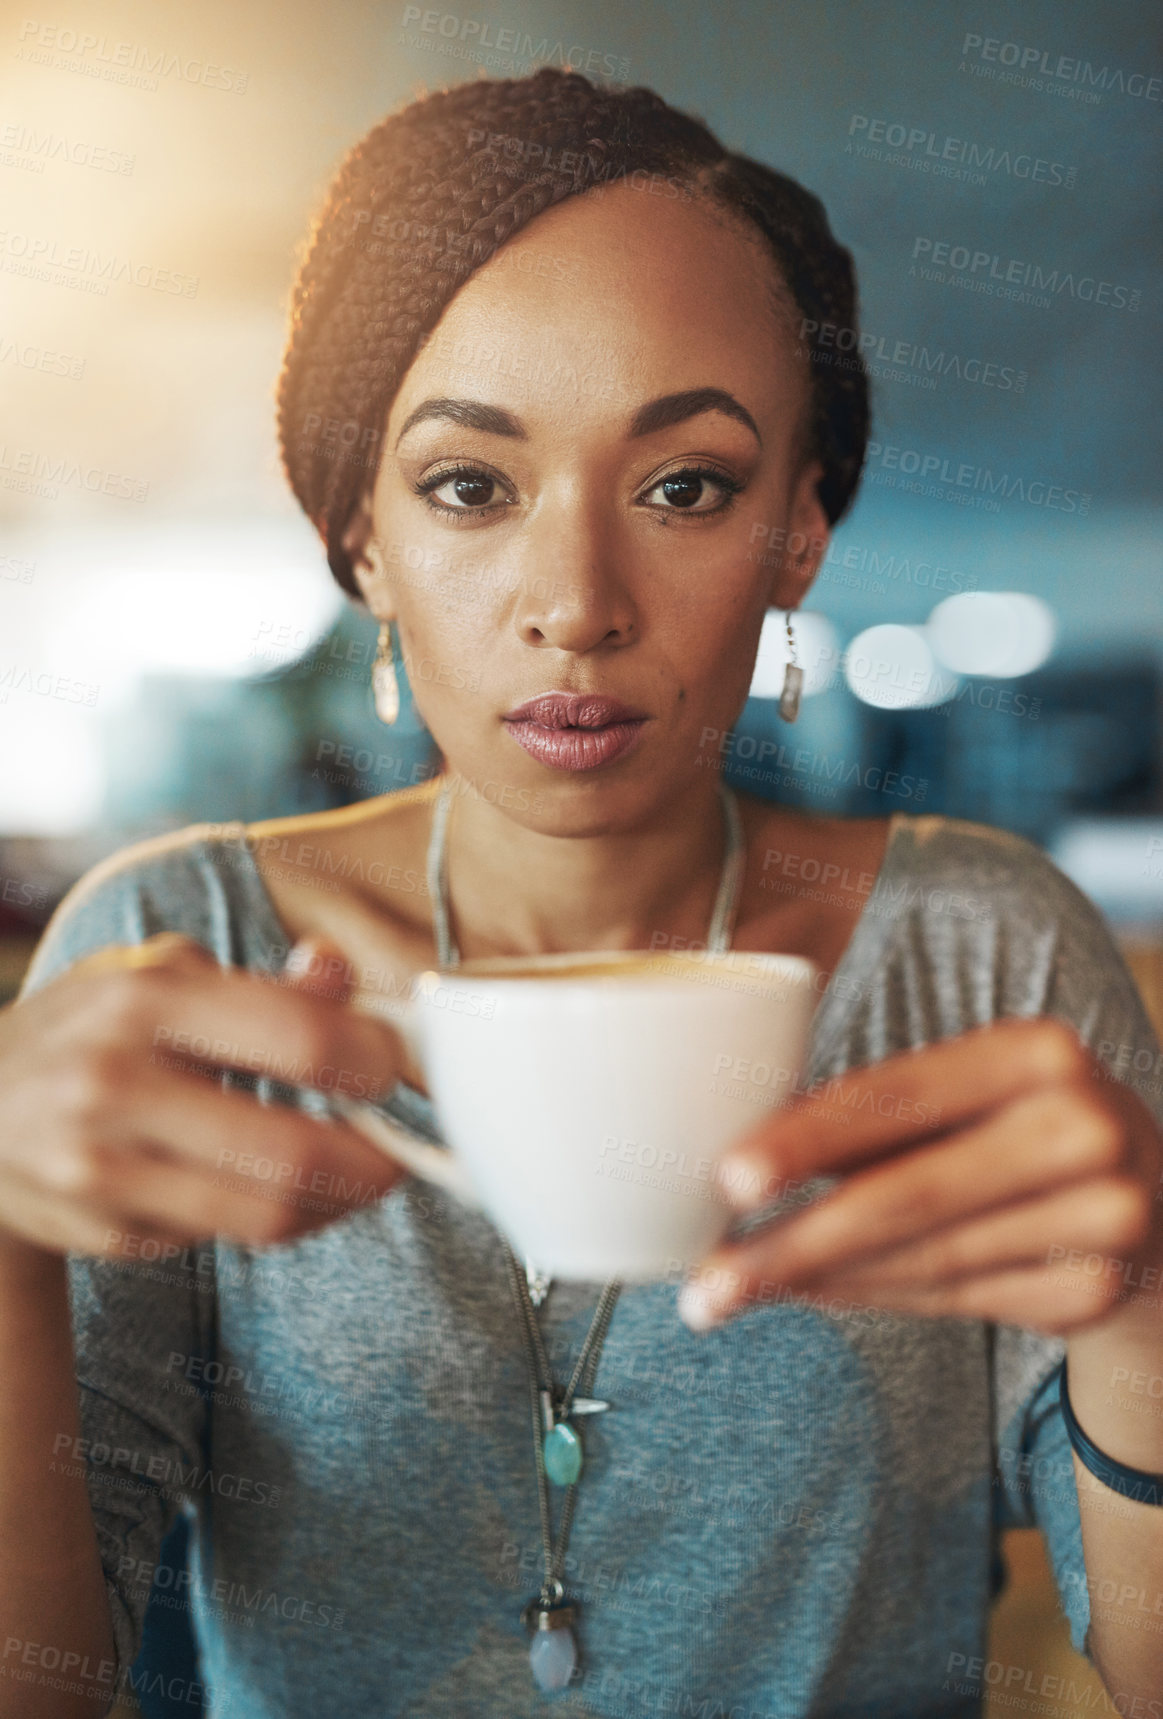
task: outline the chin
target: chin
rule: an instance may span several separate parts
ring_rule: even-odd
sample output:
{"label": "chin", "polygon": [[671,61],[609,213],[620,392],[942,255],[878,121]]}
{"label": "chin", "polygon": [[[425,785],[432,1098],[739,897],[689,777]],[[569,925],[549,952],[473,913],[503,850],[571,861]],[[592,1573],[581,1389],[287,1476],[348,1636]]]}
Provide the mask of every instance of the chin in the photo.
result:
{"label": "chin", "polygon": [[540,784],[532,789],[523,807],[503,808],[523,827],[556,837],[580,839],[610,836],[638,829],[668,797],[666,779],[656,770],[642,769],[640,762],[634,771],[599,770],[571,775],[546,771]]}

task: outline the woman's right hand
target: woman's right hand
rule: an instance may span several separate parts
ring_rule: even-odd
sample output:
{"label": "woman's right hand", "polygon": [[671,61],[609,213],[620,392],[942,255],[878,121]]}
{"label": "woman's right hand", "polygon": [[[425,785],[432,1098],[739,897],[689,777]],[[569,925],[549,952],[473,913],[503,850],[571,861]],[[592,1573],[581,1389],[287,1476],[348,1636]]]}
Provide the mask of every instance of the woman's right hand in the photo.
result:
{"label": "woman's right hand", "polygon": [[389,1191],[405,1171],[353,1129],[220,1084],[227,1067],[358,1097],[379,1097],[395,1084],[405,1060],[402,1040],[388,1023],[346,1006],[348,987],[223,967],[192,939],[166,932],[135,946],[113,946],[83,959],[42,989],[0,1011],[0,1240],[15,1237],[42,1250],[130,1258],[159,1256],[152,1244],[181,1246],[216,1235],[255,1247],[285,1241],[331,1222]]}

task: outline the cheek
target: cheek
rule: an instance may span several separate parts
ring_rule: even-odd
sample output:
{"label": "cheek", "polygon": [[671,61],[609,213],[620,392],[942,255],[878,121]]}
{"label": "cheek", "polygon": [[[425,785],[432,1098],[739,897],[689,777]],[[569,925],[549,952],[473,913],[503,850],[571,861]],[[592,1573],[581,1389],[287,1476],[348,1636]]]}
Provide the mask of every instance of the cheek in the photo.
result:
{"label": "cheek", "polygon": [[471,645],[473,633],[503,605],[506,592],[516,575],[482,544],[474,541],[478,534],[465,532],[466,542],[450,541],[446,531],[425,542],[422,532],[413,532],[411,540],[404,542],[398,533],[395,549],[396,565],[387,564],[401,618],[414,631],[424,630],[463,635]]}
{"label": "cheek", "polygon": [[687,678],[714,683],[749,673],[766,607],[766,588],[756,586],[753,568],[749,578],[707,579],[693,597],[676,606],[666,621],[658,617],[658,632],[667,634],[667,652],[683,665]]}
{"label": "cheek", "polygon": [[420,696],[430,698],[480,688],[481,630],[478,617],[442,606],[434,611],[430,605],[406,601],[400,600],[398,630],[409,680]]}

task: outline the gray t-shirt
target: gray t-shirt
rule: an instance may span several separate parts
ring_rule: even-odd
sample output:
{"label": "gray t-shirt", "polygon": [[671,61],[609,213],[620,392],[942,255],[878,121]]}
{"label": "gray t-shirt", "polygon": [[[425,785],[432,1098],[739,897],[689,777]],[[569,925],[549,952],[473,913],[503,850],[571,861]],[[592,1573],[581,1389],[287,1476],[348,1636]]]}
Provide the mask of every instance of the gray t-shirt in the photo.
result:
{"label": "gray t-shirt", "polygon": [[[989,1609],[1001,1579],[997,1531],[1007,1524],[1042,1528],[1076,1649],[1083,1650],[1090,1615],[1074,1470],[1052,1379],[1065,1342],[1013,1326],[897,1315],[803,1296],[753,1308],[709,1333],[692,1334],[676,1316],[677,1281],[625,1287],[614,1311],[593,1389],[613,1407],[584,1421],[585,1465],[564,1575],[580,1602],[580,1673],[564,1693],[544,1697],[532,1682],[522,1608],[541,1586],[542,1554],[525,1356],[498,1235],[491,1223],[409,1176],[387,1195],[304,1239],[265,1250],[212,1242],[134,1265],[69,1257],[84,1444],[56,1458],[84,1462],[109,1588],[121,1677],[133,1665],[152,1584],[165,1604],[191,1608],[212,1714],[257,1719],[346,1719],[353,1713],[426,1719],[521,1719],[550,1711],[639,1719],[774,1719],[981,1715]],[[1159,1051],[1133,985],[1097,912],[1039,851],[1017,837],[930,815],[893,820],[883,867],[813,1024],[808,1076],[818,1080],[1008,1015],[1059,1014],[1162,1116]],[[84,877],[50,923],[24,986],[27,995],[93,949],[176,929],[197,939],[222,962],[277,973],[290,943],[239,825],[196,827],[125,850]],[[540,1314],[555,1378],[568,1377],[602,1286],[555,1282]],[[180,1508],[191,1516],[191,1569],[180,1573],[158,1564],[164,1535]],[[387,1109],[426,1138],[440,1140],[428,1102],[398,1086]],[[295,1091],[238,1075],[267,1102],[292,1101]]]}

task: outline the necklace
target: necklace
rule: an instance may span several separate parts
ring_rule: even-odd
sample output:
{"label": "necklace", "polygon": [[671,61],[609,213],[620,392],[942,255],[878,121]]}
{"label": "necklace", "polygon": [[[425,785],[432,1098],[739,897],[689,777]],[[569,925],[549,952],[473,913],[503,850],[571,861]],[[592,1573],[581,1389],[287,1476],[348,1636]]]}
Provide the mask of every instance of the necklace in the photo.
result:
{"label": "necklace", "polygon": [[[545,1694],[567,1687],[579,1659],[574,1630],[580,1603],[567,1597],[560,1577],[572,1524],[584,1452],[573,1418],[607,1410],[611,1405],[590,1395],[602,1346],[622,1284],[615,1278],[605,1285],[567,1386],[555,1385],[536,1312],[549,1293],[553,1281],[527,1256],[522,1267],[506,1241],[501,1238],[507,1272],[520,1321],[528,1371],[545,1577],[539,1591],[522,1609],[522,1621],[531,1633],[530,1660],[534,1681]],[[707,937],[708,953],[729,950],[746,858],[746,847],[737,800],[729,788],[719,782],[726,826],[725,854]],[[433,812],[426,867],[438,967],[445,971],[458,965],[461,956],[451,933],[447,884],[447,829],[453,794],[447,782],[443,784]],[[566,1489],[556,1538],[552,1535],[549,1484]]]}

